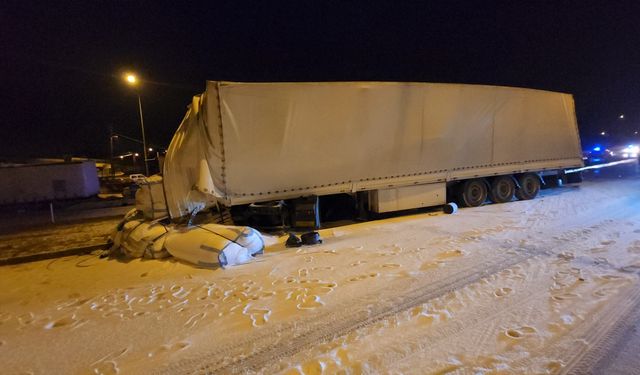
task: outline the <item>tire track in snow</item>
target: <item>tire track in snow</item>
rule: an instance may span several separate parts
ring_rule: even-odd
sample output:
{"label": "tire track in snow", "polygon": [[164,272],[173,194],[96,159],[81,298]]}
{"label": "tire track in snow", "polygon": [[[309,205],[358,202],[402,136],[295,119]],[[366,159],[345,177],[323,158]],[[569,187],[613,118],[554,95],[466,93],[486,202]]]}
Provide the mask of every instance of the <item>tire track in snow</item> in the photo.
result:
{"label": "tire track in snow", "polygon": [[[551,250],[543,250],[541,246],[530,245],[514,254],[504,253],[482,263],[480,267],[477,263],[432,283],[427,287],[419,286],[397,297],[392,297],[382,301],[376,296],[368,296],[369,301],[352,301],[348,306],[340,306],[329,315],[312,321],[286,323],[259,336],[244,340],[206,357],[181,361],[166,369],[167,373],[192,373],[195,367],[199,373],[224,373],[255,372],[279,359],[289,357],[306,348],[347,334],[355,330],[368,326],[398,313],[412,308],[471,284],[538,256],[548,257],[557,254],[558,248],[563,248],[565,244],[552,241]],[[586,235],[578,228],[573,228],[556,236],[566,241],[572,241]],[[598,226],[608,226],[615,224],[610,221],[601,221]],[[406,286],[406,281],[399,281],[397,285]],[[345,311],[345,314],[335,314],[336,311]],[[391,286],[389,290],[403,290]],[[285,337],[291,332],[293,337]],[[356,309],[359,305],[366,308]],[[245,353],[253,348],[251,352]]]}
{"label": "tire track in snow", "polygon": [[[485,327],[475,335],[465,335],[465,339],[474,342],[474,346],[479,349],[475,352],[466,353],[478,356],[481,348],[490,340],[495,340],[495,333],[502,324],[496,317],[509,315],[533,298],[549,293],[545,288],[532,292],[525,288],[515,293],[515,297],[504,303],[497,302],[484,305],[481,313],[463,317],[465,311],[453,312],[453,318],[444,326],[432,328],[433,332],[418,339],[422,342],[416,345],[421,350],[430,347],[437,347],[441,344],[446,347],[446,342],[458,335],[465,334],[465,330],[471,327]],[[404,350],[396,350],[398,342],[392,342],[378,348],[386,353],[392,353],[396,356],[389,363],[399,363],[413,357],[417,353]],[[411,333],[402,336],[403,342],[414,342],[416,338]],[[404,373],[408,371],[396,368],[391,369],[385,369],[391,373]],[[543,265],[534,265],[534,269],[540,269]],[[365,333],[365,337],[372,333]],[[519,264],[532,261],[528,260]],[[518,264],[511,269],[518,267]],[[437,370],[435,373],[441,374]],[[491,276],[482,279],[491,278]]]}
{"label": "tire track in snow", "polygon": [[[470,327],[484,327],[484,329],[472,336],[465,336],[467,340],[472,340],[477,348],[481,348],[490,340],[495,340],[496,327],[501,326],[499,317],[508,316],[521,307],[531,299],[535,299],[540,296],[550,294],[546,288],[536,290],[525,288],[528,292],[516,292],[516,299],[509,301],[508,305],[499,305],[495,303],[484,306],[480,312],[470,317],[461,317],[454,313],[455,319],[448,323],[447,327],[435,328],[431,334],[419,337],[422,343],[414,344],[421,351],[428,347],[437,347],[441,345],[445,347],[451,347],[447,342],[454,336],[461,334],[465,335],[464,331]],[[407,352],[406,348],[396,350],[398,342],[393,341],[385,346],[381,346],[377,349],[385,353],[392,353],[396,356],[391,359],[385,358],[386,363],[397,363],[413,357],[415,353]],[[528,267],[527,274],[533,273],[538,274],[548,267],[548,258],[538,257],[538,266]],[[612,265],[599,265],[600,268],[616,272],[625,272]],[[277,367],[272,366],[260,371],[267,373],[276,372]],[[402,339],[412,343],[417,337],[403,335]],[[407,371],[407,367],[391,371],[388,367],[386,371],[402,373]],[[364,333],[358,332],[358,336],[363,336],[376,335],[369,330]],[[523,315],[518,313],[519,321],[527,321],[528,314]],[[479,356],[480,349],[476,352],[466,352],[467,355]],[[297,355],[298,359],[293,361],[300,363],[300,359],[304,357],[304,352]],[[559,340],[564,340],[566,336],[560,336],[554,339],[552,343]],[[575,236],[581,235],[583,231],[575,229]],[[542,357],[547,351],[533,354]],[[559,349],[552,354],[561,353],[564,351]],[[515,362],[530,361],[531,358]],[[510,269],[516,269],[520,265],[516,265]],[[570,270],[574,267],[570,265],[566,265]],[[555,251],[549,256],[558,255]],[[612,303],[619,297],[615,296]],[[551,258],[552,263],[556,261]],[[414,369],[418,367],[408,367]],[[610,316],[605,314],[601,316]],[[371,329],[375,331],[376,327]]]}
{"label": "tire track in snow", "polygon": [[[330,314],[339,316],[340,320],[333,317],[312,322],[296,322],[280,328],[265,335],[226,349],[215,354],[222,354],[220,359],[201,359],[197,361],[206,364],[200,366],[198,372],[210,374],[238,373],[250,371],[256,372],[269,363],[284,358],[291,356],[304,349],[315,344],[327,341],[375,323],[388,317],[427,302],[432,299],[439,297],[525,261],[537,255],[533,253],[520,254],[516,256],[500,257],[485,263],[481,270],[469,273],[469,269],[464,269],[460,272],[440,280],[429,290],[418,288],[378,305],[366,305],[368,309],[361,309],[345,314]],[[273,344],[274,338],[294,329],[303,331],[286,340],[281,339],[279,344]],[[180,364],[177,368],[168,369],[167,373],[182,372],[191,372],[191,365]],[[263,348],[251,353],[240,356],[232,353],[241,348],[245,349],[252,347]],[[254,345],[263,340],[264,344]],[[353,304],[358,307],[363,304]]]}
{"label": "tire track in snow", "polygon": [[[563,373],[580,374],[595,373],[591,369],[593,364],[602,358],[603,352],[609,352],[612,345],[610,341],[623,337],[622,333],[640,319],[640,286],[637,280],[633,280],[617,294],[600,307],[595,309],[594,313],[586,319],[578,319],[569,332],[546,340],[550,340],[542,349],[528,350],[527,357],[510,363],[513,369],[530,368],[550,354],[553,358],[561,353],[561,360],[569,365],[563,365]],[[474,336],[466,336],[466,340],[473,340],[476,347],[481,347],[486,344],[486,339],[494,339],[491,335],[500,324],[495,323],[502,320],[494,318],[511,314],[515,310],[519,308],[530,299],[549,294],[547,289],[533,290],[532,294],[522,295],[505,306],[488,306],[470,319],[466,318],[434,337],[428,337],[429,346],[437,346],[443,342],[443,347],[451,347],[445,342],[455,335],[460,335],[465,329],[475,326],[481,326],[486,327]],[[629,274],[614,266],[600,264],[599,269],[620,273]],[[395,363],[409,358],[414,354],[409,354],[395,359]],[[528,321],[527,315],[518,313],[519,321]],[[566,350],[567,341],[573,343],[572,350]],[[475,356],[479,355],[479,350],[475,352],[465,352]],[[461,366],[460,370],[464,373],[463,369],[470,371],[467,367]],[[586,343],[598,345],[585,346],[580,343]],[[543,264],[533,269],[540,271]],[[617,332],[610,329],[616,324]],[[630,318],[627,316],[635,311],[634,316]],[[572,366],[577,364],[578,368],[573,370]],[[593,326],[597,326],[598,330],[592,330]],[[568,264],[569,269],[574,267]]]}
{"label": "tire track in snow", "polygon": [[[632,291],[623,294],[613,303],[608,303],[602,311],[590,320],[591,324],[582,321],[581,328],[572,335],[578,336],[582,333],[585,339],[590,345],[583,346],[577,345],[572,359],[561,373],[566,374],[582,374],[593,373],[593,369],[604,356],[616,347],[620,339],[625,337],[624,333],[640,319],[640,286],[637,281],[628,288]],[[596,325],[592,321],[597,321]]]}
{"label": "tire track in snow", "polygon": [[[527,358],[514,362],[515,367],[529,368],[532,363],[549,353],[556,355],[562,353],[562,359],[567,360],[559,374],[591,374],[594,367],[615,345],[629,326],[633,325],[636,319],[640,318],[640,286],[637,281],[626,287],[625,291],[606,303],[597,311],[586,319],[577,321],[571,330],[565,334],[553,339],[550,344],[539,350],[530,352]],[[568,346],[566,342],[574,342]]]}

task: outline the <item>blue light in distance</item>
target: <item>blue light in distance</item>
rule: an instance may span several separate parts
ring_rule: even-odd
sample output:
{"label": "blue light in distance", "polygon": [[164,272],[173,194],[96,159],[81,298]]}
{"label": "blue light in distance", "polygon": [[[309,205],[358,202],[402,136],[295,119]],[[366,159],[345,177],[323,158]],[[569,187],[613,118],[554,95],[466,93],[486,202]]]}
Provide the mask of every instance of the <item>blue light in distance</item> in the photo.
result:
{"label": "blue light in distance", "polygon": [[593,149],[593,151],[601,151],[601,147],[599,146],[595,146]]}

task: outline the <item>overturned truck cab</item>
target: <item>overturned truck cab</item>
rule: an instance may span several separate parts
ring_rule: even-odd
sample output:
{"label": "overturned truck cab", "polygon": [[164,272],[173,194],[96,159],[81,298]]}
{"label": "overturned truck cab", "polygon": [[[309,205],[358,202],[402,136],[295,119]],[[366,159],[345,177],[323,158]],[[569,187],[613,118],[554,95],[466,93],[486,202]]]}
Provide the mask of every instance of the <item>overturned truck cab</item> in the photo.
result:
{"label": "overturned truck cab", "polygon": [[575,176],[565,175],[564,170],[583,166],[573,98],[568,94],[521,88],[458,84],[373,82],[244,83],[208,81],[204,94],[195,96],[168,149],[163,170],[167,211],[172,219],[180,218],[210,207],[229,211],[237,224],[266,228],[320,227],[323,210],[347,210],[358,216],[370,211],[379,213],[442,205],[453,200],[472,208],[486,202],[505,203],[515,199],[533,199],[543,185],[576,180]]}

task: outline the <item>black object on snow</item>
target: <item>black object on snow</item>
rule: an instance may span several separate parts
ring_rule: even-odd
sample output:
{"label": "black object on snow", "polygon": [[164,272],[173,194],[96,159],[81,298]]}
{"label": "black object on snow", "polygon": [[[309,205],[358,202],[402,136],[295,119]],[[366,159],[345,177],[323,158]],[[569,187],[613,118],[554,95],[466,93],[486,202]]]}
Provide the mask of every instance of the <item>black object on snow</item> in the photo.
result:
{"label": "black object on snow", "polygon": [[290,233],[288,238],[285,243],[286,247],[300,247],[302,244],[302,242],[300,238],[299,238],[294,234]]}
{"label": "black object on snow", "polygon": [[444,205],[443,208],[444,213],[448,214],[452,214],[456,212],[457,212],[458,207],[455,202],[451,202],[449,203]]}
{"label": "black object on snow", "polygon": [[319,233],[314,231],[315,232],[309,232],[302,235],[301,234],[301,238],[302,244],[307,245],[312,245],[322,243],[322,239],[320,237]]}

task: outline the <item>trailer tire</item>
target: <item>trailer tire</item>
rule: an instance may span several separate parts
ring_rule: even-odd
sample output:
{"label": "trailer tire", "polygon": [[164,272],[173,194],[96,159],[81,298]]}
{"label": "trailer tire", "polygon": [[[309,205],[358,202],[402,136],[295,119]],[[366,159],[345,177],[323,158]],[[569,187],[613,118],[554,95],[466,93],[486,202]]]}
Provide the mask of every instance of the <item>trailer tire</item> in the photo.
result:
{"label": "trailer tire", "polygon": [[486,201],[488,193],[487,185],[483,179],[478,178],[464,181],[461,185],[460,196],[460,202],[466,207],[477,207],[481,205]]}
{"label": "trailer tire", "polygon": [[536,197],[540,189],[540,180],[539,176],[533,173],[526,173],[518,176],[518,180],[519,188],[516,190],[515,195],[519,200],[528,200],[532,199]]}
{"label": "trailer tire", "polygon": [[492,179],[490,188],[489,193],[489,200],[494,203],[505,203],[510,201],[513,199],[516,189],[516,187],[512,177],[510,176],[499,176]]}

